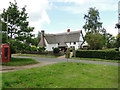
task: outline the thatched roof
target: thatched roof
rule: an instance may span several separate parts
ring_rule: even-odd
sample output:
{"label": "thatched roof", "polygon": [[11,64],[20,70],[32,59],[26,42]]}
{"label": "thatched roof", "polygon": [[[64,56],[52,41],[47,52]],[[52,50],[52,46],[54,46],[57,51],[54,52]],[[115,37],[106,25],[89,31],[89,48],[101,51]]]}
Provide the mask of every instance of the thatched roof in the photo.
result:
{"label": "thatched roof", "polygon": [[59,43],[61,45],[67,45],[64,43],[77,42],[79,41],[80,34],[81,32],[81,30],[78,31],[74,31],[67,33],[69,32],[64,33],[54,34],[45,34],[45,39],[47,40],[48,44],[54,44]]}

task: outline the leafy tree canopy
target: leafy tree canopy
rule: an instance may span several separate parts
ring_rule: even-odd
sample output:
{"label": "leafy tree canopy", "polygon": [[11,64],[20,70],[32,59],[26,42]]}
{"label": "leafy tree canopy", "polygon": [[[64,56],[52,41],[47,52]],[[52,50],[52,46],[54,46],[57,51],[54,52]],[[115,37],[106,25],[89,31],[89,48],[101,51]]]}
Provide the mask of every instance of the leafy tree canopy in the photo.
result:
{"label": "leafy tree canopy", "polygon": [[95,50],[102,49],[102,48],[104,44],[103,37],[104,39],[103,35],[102,35],[98,33],[92,33],[90,32],[86,34],[85,38],[87,42],[90,46],[91,49]]}
{"label": "leafy tree canopy", "polygon": [[90,8],[88,12],[89,13],[84,15],[84,19],[86,20],[85,25],[82,27],[84,28],[86,32],[91,32],[95,33],[100,31],[100,28],[102,28],[102,22],[99,22],[100,18],[98,10],[95,8]]}
{"label": "leafy tree canopy", "polygon": [[6,9],[3,10],[2,17],[2,23],[3,21],[6,25],[7,23],[7,26],[4,25],[3,29],[1,30],[5,30],[8,25],[8,36],[8,37],[16,40],[16,39],[20,41],[23,41],[29,43],[27,42],[31,40],[28,38],[34,36],[30,33],[32,32],[34,28],[33,27],[29,27],[29,22],[27,21],[28,17],[28,14],[26,12],[26,6],[24,7],[20,10],[19,11],[19,6],[18,8],[16,1],[15,3],[11,3],[10,1],[10,6]]}
{"label": "leafy tree canopy", "polygon": [[[85,25],[83,27],[86,33],[85,39],[87,42],[91,47],[91,49],[98,49],[102,48],[102,46],[110,47],[108,48],[114,47],[115,39],[115,37],[109,33],[107,33],[105,28],[102,28],[102,22],[100,22],[100,20],[99,11],[95,8],[90,8],[88,12],[89,13],[84,15],[84,19],[86,20]],[[91,35],[93,36],[90,36]]]}

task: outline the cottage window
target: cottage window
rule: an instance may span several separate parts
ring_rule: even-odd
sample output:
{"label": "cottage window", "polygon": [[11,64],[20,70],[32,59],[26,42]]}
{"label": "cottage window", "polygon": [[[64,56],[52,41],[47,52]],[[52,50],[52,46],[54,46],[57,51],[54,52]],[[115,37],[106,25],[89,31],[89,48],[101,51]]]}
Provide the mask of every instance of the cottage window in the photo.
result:
{"label": "cottage window", "polygon": [[71,41],[70,44],[71,46]]}
{"label": "cottage window", "polygon": [[76,42],[73,43],[76,44]]}
{"label": "cottage window", "polygon": [[60,43],[57,44],[60,45]]}

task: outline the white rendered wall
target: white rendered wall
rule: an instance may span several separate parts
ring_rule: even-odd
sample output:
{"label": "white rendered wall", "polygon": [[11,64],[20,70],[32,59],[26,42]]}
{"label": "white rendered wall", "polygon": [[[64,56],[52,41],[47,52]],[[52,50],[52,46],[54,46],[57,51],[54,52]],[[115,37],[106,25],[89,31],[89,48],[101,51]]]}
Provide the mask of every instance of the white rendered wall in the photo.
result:
{"label": "white rendered wall", "polygon": [[73,43],[75,42],[71,42],[71,45],[70,43],[66,43],[69,49],[72,45],[73,46],[75,47],[75,50],[79,49],[81,44],[83,43],[81,42],[76,42],[76,44]]}
{"label": "white rendered wall", "polygon": [[58,47],[58,44],[48,44],[45,38],[46,50],[47,51],[53,51],[53,47],[54,48]]}
{"label": "white rendered wall", "polygon": [[83,38],[81,32],[80,34],[79,41],[82,42],[83,42]]}
{"label": "white rendered wall", "polygon": [[71,42],[71,45],[70,43],[66,43],[69,49],[72,45],[73,46],[75,47],[75,50],[79,49],[81,44],[82,44],[83,40],[83,38],[80,32],[79,42],[75,42],[77,43],[75,45],[74,42]]}

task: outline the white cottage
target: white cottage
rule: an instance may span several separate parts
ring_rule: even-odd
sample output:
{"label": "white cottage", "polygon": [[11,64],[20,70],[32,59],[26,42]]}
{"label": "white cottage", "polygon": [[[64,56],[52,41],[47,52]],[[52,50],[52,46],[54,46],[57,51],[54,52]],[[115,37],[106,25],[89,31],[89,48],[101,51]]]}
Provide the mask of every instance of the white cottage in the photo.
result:
{"label": "white cottage", "polygon": [[84,42],[84,38],[82,32],[82,30],[76,31],[71,31],[71,33],[69,28],[67,31],[68,32],[63,33],[53,34],[45,34],[43,30],[41,32],[41,39],[38,45],[38,46],[42,46],[46,47],[46,50],[49,51],[53,51],[53,48],[60,47],[58,48],[64,49],[68,48],[73,47],[76,49],[74,50],[78,49],[83,46]]}

